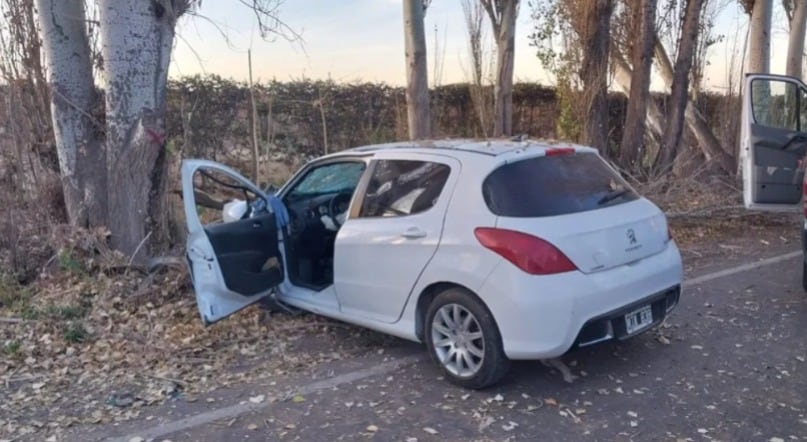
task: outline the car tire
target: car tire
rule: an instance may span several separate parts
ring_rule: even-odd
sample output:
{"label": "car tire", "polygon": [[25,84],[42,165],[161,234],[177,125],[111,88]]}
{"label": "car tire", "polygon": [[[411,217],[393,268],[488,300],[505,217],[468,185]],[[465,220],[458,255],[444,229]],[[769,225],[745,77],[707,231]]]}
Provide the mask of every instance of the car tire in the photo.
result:
{"label": "car tire", "polygon": [[804,291],[807,292],[807,261],[803,260],[802,281],[802,286]]}
{"label": "car tire", "polygon": [[511,363],[504,353],[501,335],[492,315],[484,304],[473,294],[461,288],[451,288],[437,295],[430,304],[426,312],[424,339],[432,360],[438,364],[449,381],[464,388],[475,389],[482,389],[497,383],[506,373]]}

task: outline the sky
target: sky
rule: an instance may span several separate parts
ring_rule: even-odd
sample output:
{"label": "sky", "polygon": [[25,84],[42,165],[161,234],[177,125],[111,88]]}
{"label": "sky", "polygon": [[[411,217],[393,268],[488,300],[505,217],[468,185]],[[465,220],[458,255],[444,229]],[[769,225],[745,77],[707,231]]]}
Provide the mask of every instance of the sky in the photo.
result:
{"label": "sky", "polygon": [[[287,0],[279,6],[279,18],[302,36],[302,42],[290,42],[280,37],[261,39],[253,12],[236,0],[204,0],[197,16],[184,17],[180,23],[171,69],[171,77],[198,74],[215,74],[238,80],[246,80],[248,75],[247,50],[251,48],[254,80],[331,79],[338,82],[384,82],[395,85],[404,85],[405,71],[402,9],[401,0]],[[434,85],[468,81],[467,38],[460,0],[433,0],[425,18],[430,83]],[[725,35],[723,41],[711,48],[705,82],[708,88],[725,89],[732,52],[742,51],[747,27],[747,18],[733,0],[716,0],[727,2],[717,20],[717,33]],[[541,66],[529,41],[532,26],[528,2],[523,0],[516,33],[515,80],[552,85],[552,77]],[[787,37],[784,26],[774,24],[771,72],[780,73],[784,72]],[[774,11],[775,23],[782,23],[783,11]],[[442,65],[441,73],[435,76],[435,65]]]}

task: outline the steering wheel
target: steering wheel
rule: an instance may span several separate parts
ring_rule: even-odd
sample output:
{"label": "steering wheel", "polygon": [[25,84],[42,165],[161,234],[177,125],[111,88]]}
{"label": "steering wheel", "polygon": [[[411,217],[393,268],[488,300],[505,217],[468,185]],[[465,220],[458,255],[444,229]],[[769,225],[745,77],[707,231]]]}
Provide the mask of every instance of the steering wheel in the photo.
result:
{"label": "steering wheel", "polygon": [[338,229],[342,225],[337,218],[337,210],[339,203],[344,202],[349,204],[352,197],[352,193],[338,193],[333,196],[328,205],[329,214],[332,220]]}

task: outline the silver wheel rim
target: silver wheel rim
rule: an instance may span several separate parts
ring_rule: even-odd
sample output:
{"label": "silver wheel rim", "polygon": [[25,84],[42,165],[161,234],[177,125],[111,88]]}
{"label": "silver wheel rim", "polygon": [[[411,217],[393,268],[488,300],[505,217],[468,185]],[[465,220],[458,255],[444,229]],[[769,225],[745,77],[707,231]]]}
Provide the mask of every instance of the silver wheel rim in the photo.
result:
{"label": "silver wheel rim", "polygon": [[450,303],[441,307],[434,316],[431,329],[431,337],[435,353],[442,365],[452,374],[459,377],[471,377],[478,372],[484,361],[484,344],[483,333],[478,321],[472,313],[460,304]]}

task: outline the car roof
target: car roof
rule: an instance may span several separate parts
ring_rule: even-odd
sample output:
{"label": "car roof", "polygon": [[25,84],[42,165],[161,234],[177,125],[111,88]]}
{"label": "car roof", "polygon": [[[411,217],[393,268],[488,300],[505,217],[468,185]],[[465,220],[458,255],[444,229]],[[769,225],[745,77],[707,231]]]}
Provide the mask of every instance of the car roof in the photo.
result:
{"label": "car roof", "polygon": [[408,141],[370,145],[353,148],[329,155],[328,157],[356,154],[370,154],[393,151],[400,153],[410,152],[416,153],[441,151],[442,154],[455,154],[451,156],[478,155],[490,157],[496,157],[509,156],[516,153],[532,153],[536,155],[544,154],[547,150],[561,148],[574,148],[577,152],[586,151],[596,152],[595,149],[567,142],[552,140],[534,140],[530,139],[522,140],[497,138],[484,140],[466,139],[455,139]]}

